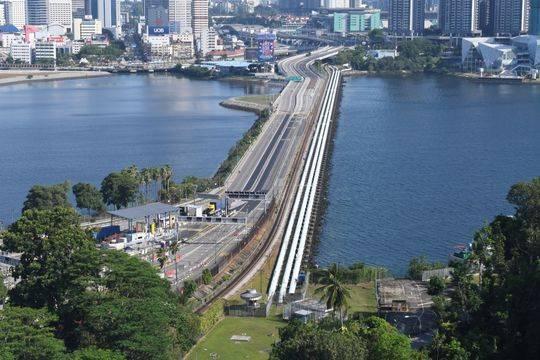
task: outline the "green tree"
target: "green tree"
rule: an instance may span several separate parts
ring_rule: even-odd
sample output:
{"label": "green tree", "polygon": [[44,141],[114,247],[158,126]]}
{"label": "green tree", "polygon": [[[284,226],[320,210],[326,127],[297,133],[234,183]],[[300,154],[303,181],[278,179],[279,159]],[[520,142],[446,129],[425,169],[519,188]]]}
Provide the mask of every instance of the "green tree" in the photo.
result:
{"label": "green tree", "polygon": [[20,264],[13,269],[13,277],[19,281],[10,292],[10,302],[21,306],[40,307],[48,306],[52,311],[56,310],[61,306],[66,306],[73,297],[84,291],[91,281],[92,277],[97,275],[97,252],[93,239],[79,227],[79,215],[71,208],[56,207],[50,210],[29,210],[24,213],[21,218],[11,225],[4,236],[3,250],[21,253]]}
{"label": "green tree", "polygon": [[315,290],[315,294],[321,295],[321,300],[325,301],[328,309],[338,310],[339,312],[341,322],[343,323],[343,310],[348,306],[348,300],[351,296],[350,291],[344,284],[342,272],[337,264],[332,264],[329,268],[324,270],[318,281],[321,286]]}
{"label": "green tree", "polygon": [[304,359],[308,360],[315,359],[342,360],[359,360],[366,359],[366,346],[365,341],[355,336],[353,333],[345,331],[342,332],[337,329],[324,329],[313,323],[303,324],[293,321],[279,331],[281,341],[274,344],[270,355],[270,359]]}
{"label": "green tree", "polygon": [[358,335],[365,339],[368,349],[369,354],[368,359],[377,360],[406,360],[414,358],[415,353],[411,346],[410,340],[382,318],[372,316],[361,322],[361,325],[358,331]]}
{"label": "green tree", "polygon": [[0,313],[0,357],[10,359],[25,360],[60,359],[64,358],[65,352],[65,347],[62,341],[54,337],[54,324],[58,318],[44,309],[36,309],[11,306],[6,306]]}
{"label": "green tree", "polygon": [[425,256],[418,256],[420,257],[415,257],[411,259],[409,263],[407,275],[410,279],[417,280],[422,280],[422,272],[424,271],[443,268],[445,267],[444,264],[435,262],[436,263],[432,263],[428,262]]}
{"label": "green tree", "polygon": [[431,277],[428,283],[428,294],[433,295],[438,295],[442,293],[446,286],[444,279],[438,276],[433,276],[435,277]]}
{"label": "green tree", "polygon": [[192,297],[195,292],[197,288],[197,285],[195,281],[191,280],[186,280],[184,283],[182,295],[182,300],[184,304]]}
{"label": "green tree", "polygon": [[449,338],[443,335],[438,333],[434,338],[432,343],[429,346],[429,355],[430,359],[437,360],[466,360],[470,359],[470,354],[465,350],[457,339],[453,338]]}
{"label": "green tree", "polygon": [[176,256],[179,250],[179,247],[180,245],[178,241],[173,241],[170,245],[169,247],[169,251],[173,258],[175,267],[175,286],[178,282],[178,265],[177,256]]}
{"label": "green tree", "polygon": [[49,186],[35,185],[30,189],[28,194],[24,203],[23,212],[30,209],[50,209],[57,206],[67,207],[71,206],[69,202],[67,194],[70,188],[68,181],[63,183]]}
{"label": "green tree", "polygon": [[209,285],[211,283],[212,279],[212,275],[209,269],[205,268],[202,273],[202,280],[205,285]]}
{"label": "green tree", "polygon": [[92,210],[98,213],[103,212],[105,208],[100,191],[94,186],[90,184],[86,183],[78,183],[73,186],[72,190],[76,200],[76,204],[78,208]]}
{"label": "green tree", "polygon": [[70,359],[75,360],[123,360],[126,358],[122,354],[116,351],[107,350],[98,348],[94,346],[84,348],[73,352],[70,356]]}
{"label": "green tree", "polygon": [[8,292],[4,282],[3,274],[1,272],[0,274],[0,304],[3,304],[6,298]]}
{"label": "green tree", "polygon": [[137,199],[138,189],[139,183],[136,178],[127,172],[122,172],[118,173],[111,173],[101,182],[101,193],[103,197],[103,201],[108,205],[114,205],[118,210],[122,207],[126,207]]}

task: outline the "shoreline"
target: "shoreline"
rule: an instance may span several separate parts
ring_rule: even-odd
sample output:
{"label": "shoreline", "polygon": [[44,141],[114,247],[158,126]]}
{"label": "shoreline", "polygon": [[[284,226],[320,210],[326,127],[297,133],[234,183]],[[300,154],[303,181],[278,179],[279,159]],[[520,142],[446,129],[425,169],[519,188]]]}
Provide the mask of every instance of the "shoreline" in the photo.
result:
{"label": "shoreline", "polygon": [[51,71],[29,70],[0,70],[0,86],[4,86],[35,82],[52,81],[78,79],[93,78],[98,77],[111,76],[112,73],[100,71]]}

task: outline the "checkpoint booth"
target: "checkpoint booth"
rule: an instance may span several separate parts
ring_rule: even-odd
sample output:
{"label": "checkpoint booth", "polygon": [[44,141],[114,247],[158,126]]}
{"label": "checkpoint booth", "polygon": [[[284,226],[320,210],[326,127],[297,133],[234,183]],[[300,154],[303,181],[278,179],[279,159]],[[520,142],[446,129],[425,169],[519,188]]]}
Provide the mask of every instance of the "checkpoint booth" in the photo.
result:
{"label": "checkpoint booth", "polygon": [[121,232],[121,236],[109,242],[109,247],[119,250],[127,249],[125,248],[151,241],[158,241],[161,239],[169,239],[177,236],[179,225],[179,208],[175,206],[158,202],[107,212],[111,215],[111,226],[113,226],[114,218],[127,221],[127,228]]}

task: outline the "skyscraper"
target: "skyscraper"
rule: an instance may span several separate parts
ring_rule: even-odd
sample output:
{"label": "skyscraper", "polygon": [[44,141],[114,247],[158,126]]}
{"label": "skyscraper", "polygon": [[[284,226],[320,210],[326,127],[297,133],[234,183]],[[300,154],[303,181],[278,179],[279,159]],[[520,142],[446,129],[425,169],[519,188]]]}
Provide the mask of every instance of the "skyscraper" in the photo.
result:
{"label": "skyscraper", "polygon": [[466,36],[471,34],[477,32],[479,28],[478,23],[479,19],[478,0],[440,0],[439,11],[439,25],[443,34],[457,36]]}
{"label": "skyscraper", "polygon": [[73,17],[76,18],[84,18],[85,12],[85,0],[72,0],[72,9]]}
{"label": "skyscraper", "polygon": [[193,34],[196,39],[200,39],[202,34],[208,27],[208,11],[209,5],[208,0],[192,0],[193,8]]}
{"label": "skyscraper", "polygon": [[121,26],[120,0],[90,0],[90,13],[94,19],[98,19],[101,21],[103,28],[108,28],[117,26]]}
{"label": "skyscraper", "polygon": [[11,24],[20,29],[25,25],[27,20],[26,9],[26,5],[25,0],[9,0],[4,2],[5,20],[7,24]]}
{"label": "skyscraper", "polygon": [[67,28],[72,29],[72,17],[73,19],[72,10],[72,0],[48,0],[48,24],[60,24]]}
{"label": "skyscraper", "polygon": [[529,12],[528,13],[529,0],[496,0],[492,2],[493,16],[493,34],[517,35],[524,32],[527,32],[528,28]]}
{"label": "skyscraper", "polygon": [[425,8],[425,0],[390,0],[389,5],[389,29],[391,33],[403,35],[418,34],[424,32]]}
{"label": "skyscraper", "polygon": [[48,0],[27,0],[27,23],[33,25],[48,25]]}
{"label": "skyscraper", "polygon": [[537,35],[540,36],[540,0],[530,0],[530,7],[529,28],[529,34],[533,35]]}
{"label": "skyscraper", "polygon": [[173,31],[179,33],[192,32],[192,0],[169,0],[169,21]]}

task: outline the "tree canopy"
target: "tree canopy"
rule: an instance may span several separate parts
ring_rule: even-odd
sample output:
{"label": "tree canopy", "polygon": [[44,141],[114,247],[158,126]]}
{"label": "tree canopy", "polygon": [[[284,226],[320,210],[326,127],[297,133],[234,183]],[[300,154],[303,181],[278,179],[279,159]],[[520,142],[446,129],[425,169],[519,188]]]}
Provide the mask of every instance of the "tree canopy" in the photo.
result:
{"label": "tree canopy", "polygon": [[114,205],[118,210],[122,207],[126,207],[137,199],[139,187],[139,182],[133,175],[125,171],[123,171],[118,173],[114,172],[108,175],[101,183],[101,192],[103,197],[103,201],[108,205]]}
{"label": "tree canopy", "polygon": [[56,206],[71,207],[67,194],[70,187],[68,182],[63,183],[49,186],[39,185],[34,185],[29,191],[24,202],[22,211],[33,209],[50,209]]}
{"label": "tree canopy", "polygon": [[102,199],[102,195],[98,189],[94,186],[90,184],[86,183],[78,183],[73,186],[72,190],[76,200],[76,204],[78,208],[91,210],[98,213],[104,211],[105,207]]}

